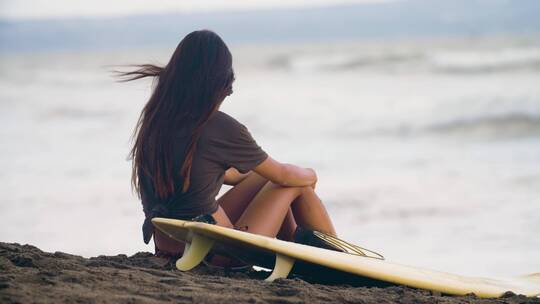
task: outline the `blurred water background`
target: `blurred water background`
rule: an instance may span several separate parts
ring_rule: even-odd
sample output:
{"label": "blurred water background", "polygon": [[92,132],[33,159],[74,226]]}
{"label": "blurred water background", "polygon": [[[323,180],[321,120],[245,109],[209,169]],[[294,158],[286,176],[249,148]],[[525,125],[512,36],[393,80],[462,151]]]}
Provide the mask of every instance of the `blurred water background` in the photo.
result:
{"label": "blurred water background", "polygon": [[[62,251],[89,256],[154,250],[143,243],[140,228],[143,216],[139,201],[130,189],[130,162],[126,161],[133,126],[152,89],[149,80],[119,85],[110,75],[111,66],[135,63],[166,63],[179,40],[189,31],[207,27],[221,34],[232,50],[237,78],[233,95],[226,99],[221,109],[245,124],[265,151],[278,160],[315,168],[319,176],[317,191],[327,206],[341,237],[385,254],[387,260],[469,275],[508,276],[540,271],[540,38],[538,22],[517,17],[524,27],[515,29],[510,22],[478,32],[467,30],[435,30],[426,34],[420,25],[406,29],[386,20],[360,18],[364,24],[393,24],[397,30],[359,34],[340,22],[333,26],[354,33],[339,38],[318,28],[318,36],[307,29],[313,20],[298,18],[287,35],[286,17],[276,24],[284,39],[269,35],[257,40],[257,30],[238,22],[238,12],[230,13],[218,22],[204,14],[196,15],[194,24],[176,30],[168,23],[150,22],[175,33],[159,41],[143,32],[139,45],[134,31],[119,36],[122,27],[109,24],[132,24],[137,18],[101,22],[84,20],[5,21],[0,24],[0,167],[0,241],[30,243],[48,251]],[[250,11],[241,14],[265,34],[273,31]],[[512,5],[523,12],[539,5],[526,1],[493,1]],[[442,10],[446,17],[451,11],[458,25],[467,23],[456,10]],[[351,14],[351,21],[373,6],[356,5],[357,15]],[[93,22],[112,31],[88,27]],[[387,3],[377,5],[381,11],[390,10]],[[121,47],[111,46],[115,34]],[[403,1],[425,5],[430,1]],[[65,27],[66,22],[81,28]]]}

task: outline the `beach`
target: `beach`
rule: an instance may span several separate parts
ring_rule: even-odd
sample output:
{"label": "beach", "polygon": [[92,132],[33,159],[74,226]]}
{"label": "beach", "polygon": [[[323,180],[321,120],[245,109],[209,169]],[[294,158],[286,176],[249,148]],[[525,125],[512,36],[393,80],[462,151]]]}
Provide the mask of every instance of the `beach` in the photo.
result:
{"label": "beach", "polygon": [[[234,71],[234,79],[218,109],[244,125],[261,149],[277,162],[315,170],[317,176],[316,191],[340,239],[381,254],[391,265],[384,275],[398,276],[400,265],[410,265],[426,285],[415,284],[416,276],[400,283],[427,288],[435,280],[421,269],[457,275],[469,285],[484,277],[513,285],[512,278],[540,276],[540,55],[540,1],[528,0],[469,1],[399,0],[235,1],[93,1],[83,4],[66,0],[2,0],[0,6],[0,229],[0,303],[502,303],[540,303],[539,299],[507,293],[500,299],[480,299],[474,295],[452,296],[379,282],[376,287],[364,285],[371,280],[341,273],[350,266],[369,276],[364,264],[346,255],[346,268],[332,272],[328,265],[302,272],[297,261],[288,279],[264,282],[269,272],[257,267],[243,272],[229,272],[202,265],[188,272],[178,271],[174,262],[154,256],[154,242],[144,242],[141,227],[145,219],[140,196],[133,185],[133,152],[140,118],[149,118],[161,130],[139,134],[159,134],[197,112],[180,104],[188,100],[199,108],[221,93],[220,70]],[[189,44],[180,42],[191,32],[204,29],[216,32],[230,51],[233,63],[221,69],[222,57],[212,45],[217,39],[199,40],[195,59],[180,60]],[[153,95],[171,101],[171,108],[158,103],[156,109],[178,109],[163,115],[175,123],[169,126],[154,111],[144,114]],[[163,72],[125,83],[117,75],[150,65]],[[161,141],[148,140],[141,151],[163,151]],[[293,201],[291,206],[298,225],[323,230],[301,218]],[[218,202],[234,186],[227,183],[212,195]],[[193,93],[183,90],[193,81],[200,79]],[[264,256],[264,267],[273,267],[274,257]],[[144,163],[162,164],[143,154]],[[276,183],[276,174],[261,174]],[[230,162],[224,153],[220,166]],[[511,289],[529,295],[527,289]],[[298,276],[306,273],[319,279]]]}
{"label": "beach", "polygon": [[0,303],[201,303],[500,303],[540,303],[539,299],[508,293],[498,299],[479,299],[473,295],[461,296],[447,296],[427,291],[397,286],[382,288],[372,288],[344,285],[325,285],[309,283],[298,278],[280,279],[270,283],[262,280],[268,273],[259,271],[240,272],[232,273],[200,266],[189,272],[180,272],[174,268],[174,264],[167,260],[159,258],[148,252],[140,252],[130,256],[125,255],[101,256],[88,258],[61,252],[47,253],[34,246],[12,243],[0,243]]}

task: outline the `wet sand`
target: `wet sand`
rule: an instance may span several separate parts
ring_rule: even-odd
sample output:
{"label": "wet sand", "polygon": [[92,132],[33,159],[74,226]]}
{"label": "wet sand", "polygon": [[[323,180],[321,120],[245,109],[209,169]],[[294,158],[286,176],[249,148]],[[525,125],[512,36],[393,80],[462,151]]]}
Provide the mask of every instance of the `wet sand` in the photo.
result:
{"label": "wet sand", "polygon": [[509,293],[499,299],[479,299],[473,295],[461,297],[446,296],[431,292],[403,287],[369,288],[344,285],[328,285],[312,284],[297,278],[277,280],[271,284],[260,279],[268,274],[254,271],[243,273],[228,273],[201,266],[189,272],[179,272],[170,261],[155,257],[151,253],[141,252],[129,257],[124,255],[94,257],[89,259],[61,252],[47,253],[33,246],[7,243],[0,243],[0,303],[196,303],[540,303],[539,299],[525,297]]}

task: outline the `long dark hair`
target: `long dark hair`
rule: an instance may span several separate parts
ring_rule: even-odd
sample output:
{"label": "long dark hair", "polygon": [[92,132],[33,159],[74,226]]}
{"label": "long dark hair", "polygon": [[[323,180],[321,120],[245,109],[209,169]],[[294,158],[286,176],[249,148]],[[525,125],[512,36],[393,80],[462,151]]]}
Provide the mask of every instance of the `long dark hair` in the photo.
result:
{"label": "long dark hair", "polygon": [[[132,184],[140,198],[142,194],[142,174],[149,178],[158,198],[165,199],[176,192],[175,185],[175,177],[179,174],[183,181],[182,192],[186,192],[190,184],[190,176],[194,152],[203,127],[225,98],[232,93],[232,84],[235,78],[232,66],[232,56],[227,46],[217,34],[209,30],[193,31],[181,40],[168,63],[163,67],[150,64],[136,65],[136,69],[128,72],[119,72],[120,81],[129,81],[153,76],[156,82],[151,96],[141,112],[133,134],[134,143],[129,155],[132,162]],[[176,131],[186,125],[194,126],[181,169],[174,167],[173,142]]]}

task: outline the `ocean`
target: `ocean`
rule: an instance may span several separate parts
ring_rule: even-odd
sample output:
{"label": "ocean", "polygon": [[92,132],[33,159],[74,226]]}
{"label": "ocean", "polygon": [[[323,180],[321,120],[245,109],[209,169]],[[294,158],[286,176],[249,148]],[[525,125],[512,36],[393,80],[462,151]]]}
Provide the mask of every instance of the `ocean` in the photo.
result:
{"label": "ocean", "polygon": [[[231,45],[236,76],[233,95],[226,99],[221,108],[247,126],[260,146],[276,160],[316,169],[319,177],[317,192],[328,208],[340,237],[382,253],[390,261],[468,275],[500,277],[540,271],[540,73],[540,38],[507,36],[503,37],[400,40],[373,40],[284,44]],[[153,246],[143,244],[141,230],[143,215],[140,203],[130,188],[130,163],[127,159],[131,135],[138,116],[151,91],[151,81],[117,83],[110,72],[115,66],[136,63],[166,63],[174,49],[131,48],[119,50],[4,53],[0,55],[0,192],[1,241],[33,244],[47,251],[62,251],[85,256],[153,251]]]}

